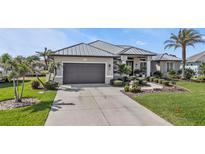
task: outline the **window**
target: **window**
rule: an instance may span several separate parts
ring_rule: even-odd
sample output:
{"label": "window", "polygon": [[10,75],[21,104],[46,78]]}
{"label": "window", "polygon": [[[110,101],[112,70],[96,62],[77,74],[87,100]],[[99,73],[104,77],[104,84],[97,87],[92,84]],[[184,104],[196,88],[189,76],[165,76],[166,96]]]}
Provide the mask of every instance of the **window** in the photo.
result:
{"label": "window", "polygon": [[171,62],[167,62],[167,72],[170,72],[168,71],[173,70],[173,63]]}
{"label": "window", "polygon": [[147,68],[147,63],[145,62],[140,62],[140,70],[145,73]]}

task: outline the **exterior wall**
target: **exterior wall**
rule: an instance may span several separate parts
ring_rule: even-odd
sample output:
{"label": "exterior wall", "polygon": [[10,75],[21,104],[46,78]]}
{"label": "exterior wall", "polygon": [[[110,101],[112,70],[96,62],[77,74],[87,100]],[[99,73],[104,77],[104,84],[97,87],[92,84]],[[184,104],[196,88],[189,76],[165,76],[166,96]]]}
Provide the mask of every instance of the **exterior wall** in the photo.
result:
{"label": "exterior wall", "polygon": [[[61,62],[62,64],[62,66],[64,62],[65,63],[70,63],[68,62],[73,63],[104,63],[106,68],[104,69],[106,69],[105,74],[106,72],[105,77],[105,83],[109,84],[111,79],[113,78],[113,58],[111,57],[79,57],[63,56],[54,56],[55,61],[57,62]],[[57,71],[57,75],[55,81],[59,82],[61,84],[63,83],[63,65],[62,67],[58,70]]]}
{"label": "exterior wall", "polygon": [[178,71],[179,70],[181,66],[181,62],[179,61],[162,61],[158,62],[156,61],[152,61],[151,66],[151,70],[152,74],[157,71],[159,71],[165,76],[166,76],[168,72],[167,71],[167,63],[173,62],[171,63],[173,63],[173,69],[174,71]]}
{"label": "exterior wall", "polygon": [[198,76],[199,66],[200,68],[201,63],[199,62],[188,62],[185,67],[185,68],[189,68],[195,71],[197,76]]}

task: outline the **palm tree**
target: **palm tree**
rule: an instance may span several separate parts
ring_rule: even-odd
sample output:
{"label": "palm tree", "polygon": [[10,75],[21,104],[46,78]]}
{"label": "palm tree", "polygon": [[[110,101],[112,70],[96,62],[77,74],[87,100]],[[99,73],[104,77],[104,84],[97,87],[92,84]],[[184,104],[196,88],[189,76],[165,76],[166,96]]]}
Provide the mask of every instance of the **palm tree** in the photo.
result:
{"label": "palm tree", "polygon": [[0,60],[0,62],[2,65],[6,75],[7,75],[8,71],[9,70],[11,66],[10,67],[10,62],[12,59],[12,58],[8,53],[4,53],[6,54],[1,55]]}
{"label": "palm tree", "polygon": [[35,52],[38,53],[40,57],[43,57],[45,64],[45,68],[47,71],[49,63],[49,62],[51,58],[50,57],[54,52],[52,50],[48,50],[45,46],[45,48],[43,52]]}
{"label": "palm tree", "polygon": [[165,49],[170,48],[174,48],[175,51],[177,48],[181,48],[182,50],[182,78],[184,78],[185,73],[186,57],[186,50],[187,46],[190,46],[195,47],[195,44],[198,43],[204,43],[205,41],[202,37],[202,35],[197,31],[193,29],[189,29],[183,28],[185,29],[180,29],[177,35],[176,35],[172,33],[171,34],[170,38],[164,42],[165,47],[163,48]]}
{"label": "palm tree", "polygon": [[26,62],[29,67],[31,72],[34,74],[35,74],[35,75],[37,79],[42,85],[44,88],[44,84],[43,81],[39,78],[39,74],[41,74],[41,70],[39,70],[39,68],[44,67],[46,66],[40,61],[40,60],[39,56],[35,55],[31,55],[33,56],[29,56],[26,58]]}
{"label": "palm tree", "polygon": [[[9,79],[12,80],[13,80],[14,94],[15,98],[15,102],[22,102],[22,98],[24,89],[24,83],[26,74],[30,71],[30,70],[26,62],[24,57],[20,56],[17,56],[17,57],[10,61],[11,68],[11,72],[9,74]],[[19,78],[22,78],[21,90],[19,93]]]}
{"label": "palm tree", "polygon": [[57,68],[58,69],[63,65],[59,62],[55,62],[53,59],[52,61],[49,65],[49,69],[48,67],[49,73],[49,82],[51,79],[51,74],[53,74],[53,77],[52,81],[54,82],[57,72]]}

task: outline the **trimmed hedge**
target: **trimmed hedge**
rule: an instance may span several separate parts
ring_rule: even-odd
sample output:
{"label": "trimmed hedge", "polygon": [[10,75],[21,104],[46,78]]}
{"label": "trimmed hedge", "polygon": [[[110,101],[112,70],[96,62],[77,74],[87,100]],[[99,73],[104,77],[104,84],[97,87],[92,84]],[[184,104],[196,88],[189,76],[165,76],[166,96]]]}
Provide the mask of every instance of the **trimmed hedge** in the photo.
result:
{"label": "trimmed hedge", "polygon": [[161,82],[163,83],[162,84],[166,86],[169,86],[170,84],[170,82],[165,80]]}
{"label": "trimmed hedge", "polygon": [[123,81],[119,80],[114,80],[113,83],[114,86],[123,86]]}

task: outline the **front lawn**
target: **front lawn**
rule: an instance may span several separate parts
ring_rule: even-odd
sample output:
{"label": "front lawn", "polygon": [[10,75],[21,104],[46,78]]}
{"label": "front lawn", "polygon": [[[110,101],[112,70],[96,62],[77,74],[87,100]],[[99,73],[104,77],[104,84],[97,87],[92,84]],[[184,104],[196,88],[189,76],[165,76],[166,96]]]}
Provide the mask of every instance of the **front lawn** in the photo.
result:
{"label": "front lawn", "polygon": [[[40,103],[27,107],[20,108],[8,110],[0,110],[0,125],[6,126],[10,125],[17,126],[25,126],[40,125],[44,125],[45,122],[47,118],[52,103],[55,97],[56,93],[56,91],[55,91],[33,90],[31,87],[31,83],[32,77],[31,80],[25,83],[25,88],[23,96],[26,97],[32,97],[36,98],[40,100]],[[12,85],[12,83],[0,83],[0,101],[1,101],[14,98],[14,91]],[[39,93],[39,92],[43,92],[44,93]]]}
{"label": "front lawn", "polygon": [[205,83],[178,82],[177,85],[184,87],[190,90],[191,90],[191,92],[181,93],[156,93],[143,95],[135,97],[134,99],[141,104],[157,114],[171,123],[175,125],[205,125]]}

